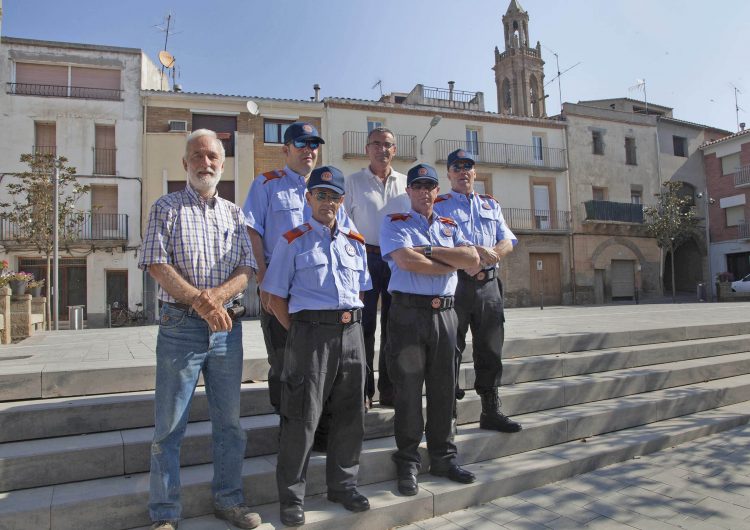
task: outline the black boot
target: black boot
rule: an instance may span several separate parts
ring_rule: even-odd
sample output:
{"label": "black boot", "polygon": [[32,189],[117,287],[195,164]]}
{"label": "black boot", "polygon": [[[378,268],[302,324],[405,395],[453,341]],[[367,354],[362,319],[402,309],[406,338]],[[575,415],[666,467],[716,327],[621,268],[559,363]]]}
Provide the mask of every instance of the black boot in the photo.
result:
{"label": "black boot", "polygon": [[494,430],[502,432],[511,433],[519,432],[522,428],[520,424],[512,420],[500,412],[500,401],[496,387],[490,391],[480,395],[482,404],[482,412],[480,416],[480,428],[490,430]]}

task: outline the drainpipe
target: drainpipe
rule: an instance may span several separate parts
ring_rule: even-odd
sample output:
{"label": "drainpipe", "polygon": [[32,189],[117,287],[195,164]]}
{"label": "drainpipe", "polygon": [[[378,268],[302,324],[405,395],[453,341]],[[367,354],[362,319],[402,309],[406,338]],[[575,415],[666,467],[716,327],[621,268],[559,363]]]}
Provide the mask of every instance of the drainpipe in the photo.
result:
{"label": "drainpipe", "polygon": [[575,254],[574,236],[575,230],[575,218],[572,202],[572,184],[570,172],[570,157],[568,137],[568,124],[564,112],[564,108],[561,108],[561,116],[565,122],[563,138],[567,164],[566,175],[568,190],[568,208],[570,219],[570,226],[569,247],[571,263],[570,270],[572,293],[573,296],[572,305],[576,305],[577,298]]}

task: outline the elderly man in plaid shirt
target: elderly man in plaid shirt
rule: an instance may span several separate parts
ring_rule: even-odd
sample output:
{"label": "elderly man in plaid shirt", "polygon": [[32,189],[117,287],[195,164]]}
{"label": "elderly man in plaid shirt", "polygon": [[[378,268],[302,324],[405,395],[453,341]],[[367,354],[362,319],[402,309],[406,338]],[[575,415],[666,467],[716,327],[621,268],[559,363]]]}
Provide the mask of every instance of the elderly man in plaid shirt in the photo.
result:
{"label": "elderly man in plaid shirt", "polygon": [[221,177],[225,156],[222,144],[213,131],[199,129],[188,135],[183,163],[189,182],[184,190],[161,197],[152,207],[139,266],[150,273],[159,284],[159,296],[162,302],[156,351],[157,361],[155,395],[155,428],[151,451],[150,494],[149,512],[153,529],[175,530],[181,515],[179,465],[180,445],[185,432],[190,404],[199,376],[203,372],[211,420],[214,474],[212,489],[215,516],[241,528],[254,528],[260,524],[260,517],[244,503],[241,472],[246,440],[240,421],[240,390],[243,356],[241,323],[233,324],[232,314],[228,309],[246,287],[256,265],[245,226],[245,216],[240,208],[217,195],[216,187]]}

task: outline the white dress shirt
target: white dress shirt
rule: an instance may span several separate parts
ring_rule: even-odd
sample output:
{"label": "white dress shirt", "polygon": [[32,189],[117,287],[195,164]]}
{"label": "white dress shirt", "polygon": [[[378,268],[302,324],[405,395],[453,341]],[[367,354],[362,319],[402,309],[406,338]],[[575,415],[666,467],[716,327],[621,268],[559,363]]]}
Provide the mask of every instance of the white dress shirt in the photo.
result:
{"label": "white dress shirt", "polygon": [[406,192],[406,176],[392,169],[384,184],[379,177],[372,172],[368,167],[345,178],[345,186],[344,208],[354,223],[358,230],[364,237],[367,244],[379,246],[380,230],[384,217],[389,214],[407,212],[410,208],[410,202]]}

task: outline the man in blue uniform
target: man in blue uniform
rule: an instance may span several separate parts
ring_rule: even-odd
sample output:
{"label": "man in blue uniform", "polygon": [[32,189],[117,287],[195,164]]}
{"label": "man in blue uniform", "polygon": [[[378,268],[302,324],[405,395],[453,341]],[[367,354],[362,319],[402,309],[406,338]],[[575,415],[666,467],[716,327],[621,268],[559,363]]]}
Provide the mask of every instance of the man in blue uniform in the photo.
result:
{"label": "man in blue uniform", "polygon": [[476,267],[479,263],[477,251],[464,239],[453,220],[433,213],[433,204],[439,190],[437,173],[431,166],[420,164],[408,170],[407,179],[407,192],[412,207],[408,213],[390,215],[384,219],[380,234],[381,252],[391,268],[390,291],[393,297],[388,323],[388,346],[386,350],[388,368],[395,390],[395,436],[398,450],[393,457],[397,467],[399,493],[416,496],[418,489],[417,477],[421,464],[418,449],[425,427],[422,411],[422,386],[426,384],[427,402],[426,434],[431,474],[470,484],[476,477],[456,464],[457,450],[453,440],[451,425],[454,413],[455,357],[457,317],[453,308],[457,269]]}
{"label": "man in blue uniform", "polygon": [[502,350],[504,339],[504,318],[501,285],[497,274],[499,261],[512,251],[517,239],[505,222],[499,203],[491,195],[480,195],[474,192],[475,162],[468,152],[460,149],[448,154],[448,175],[452,189],[448,194],[437,196],[434,208],[436,212],[455,220],[463,236],[473,244],[479,255],[481,262],[479,266],[458,271],[458,283],[455,295],[455,309],[458,316],[458,332],[456,354],[456,367],[458,371],[465,346],[466,330],[471,327],[475,378],[474,387],[482,402],[480,428],[511,433],[521,431],[521,425],[501,413],[498,392],[502,374]]}
{"label": "man in blue uniform", "polygon": [[[243,208],[248,220],[248,229],[258,267],[257,274],[258,286],[262,283],[275,246],[283,234],[307,221],[310,217],[310,207],[305,200],[306,183],[316,163],[320,145],[325,143],[312,123],[296,122],[289,125],[284,133],[284,144],[282,148],[286,162],[285,168],[257,176],[251,186]],[[280,404],[280,387],[279,378],[283,368],[284,350],[287,338],[287,331],[267,309],[267,295],[261,291],[261,325],[270,366],[268,377],[270,402],[278,412]],[[324,413],[315,446],[316,450],[325,450],[328,415]],[[351,226],[342,208],[337,214],[338,224]]]}
{"label": "man in blue uniform", "polygon": [[281,521],[290,527],[304,524],[305,477],[316,426],[325,404],[331,416],[326,472],[329,500],[343,504],[349,510],[357,512],[369,509],[369,501],[356,490],[359,460],[364,432],[364,403],[363,398],[366,362],[362,324],[361,293],[371,288],[363,236],[337,223],[337,213],[343,203],[344,176],[337,168],[325,166],[313,170],[307,184],[306,199],[312,210],[311,220],[287,232],[277,244],[261,287],[268,295],[268,307],[289,334],[281,376],[281,431],[277,470]]}

